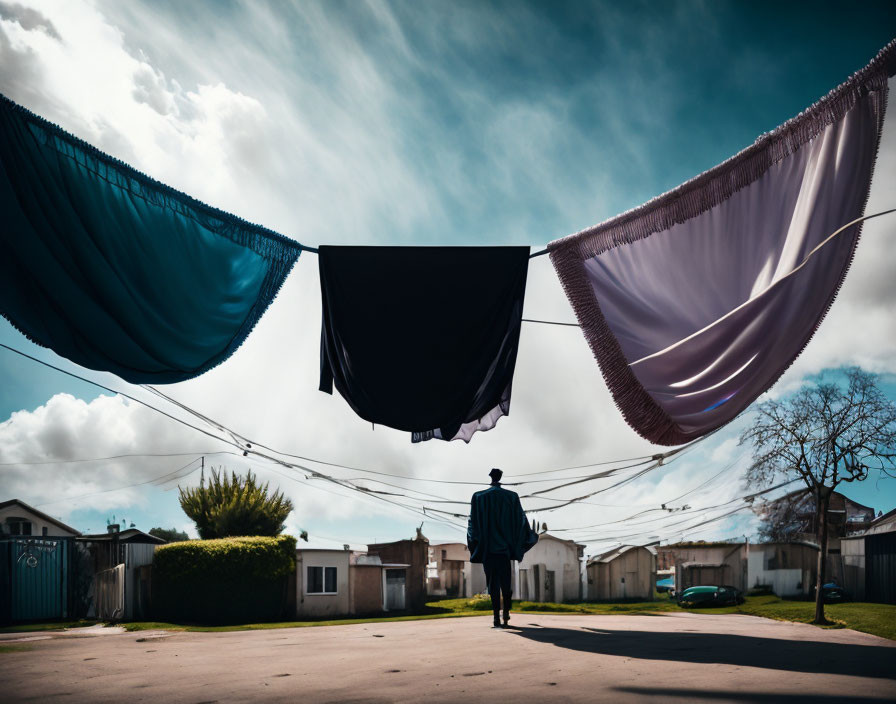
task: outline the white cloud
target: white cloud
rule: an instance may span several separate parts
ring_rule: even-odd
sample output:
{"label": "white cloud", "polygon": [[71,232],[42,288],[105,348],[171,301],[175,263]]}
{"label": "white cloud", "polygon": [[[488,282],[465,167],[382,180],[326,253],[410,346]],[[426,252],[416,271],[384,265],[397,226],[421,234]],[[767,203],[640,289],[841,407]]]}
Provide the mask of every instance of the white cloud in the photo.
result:
{"label": "white cloud", "polygon": [[[651,154],[641,136],[664,129],[660,115],[675,111],[682,98],[662,88],[661,56],[639,51],[648,78],[605,96],[600,77],[571,95],[547,95],[536,104],[493,96],[475,82],[454,81],[451,108],[475,122],[477,145],[463,144],[470,132],[446,133],[424,99],[404,91],[412,71],[424,71],[440,86],[454,79],[440,65],[424,66],[390,6],[371,4],[371,21],[389,39],[381,56],[317,4],[290,7],[301,41],[270,10],[252,4],[240,8],[241,27],[218,23],[187,43],[179,30],[156,21],[157,9],[138,5],[101,6],[70,0],[37,4],[23,12],[0,5],[0,90],[101,148],[195,197],[310,243],[429,243],[451,235],[469,241],[543,241],[566,233],[543,230],[546,221],[577,229],[609,215],[609,204],[634,197],[613,181],[613,164],[629,161],[649,171]],[[169,389],[170,394],[248,435],[289,452],[418,477],[485,482],[489,467],[502,466],[508,475],[656,452],[624,424],[579,330],[527,324],[523,333],[510,416],[469,444],[432,442],[413,447],[406,434],[361,422],[341,399],[317,392],[320,311],[316,260],[302,256],[277,300],[238,353],[218,369]],[[16,414],[0,427],[0,462],[106,456],[124,453],[205,451],[207,441],[135,404],[103,397],[88,404],[60,394],[35,411]],[[775,390],[788,389],[823,368],[853,362],[878,371],[896,371],[896,324],[892,315],[895,257],[892,217],[868,223],[851,273],[823,328]],[[733,428],[669,469],[578,506],[537,517],[558,528],[621,519],[638,506],[656,506],[689,490],[744,454]],[[347,537],[360,538],[352,526],[367,518],[407,535],[419,521],[412,514],[320,484],[337,495],[294,483],[262,465],[227,457],[228,467],[252,467],[285,490],[297,505],[289,526],[332,534],[340,521]],[[35,483],[35,469],[13,468],[3,474],[3,493],[37,503],[149,479],[177,466],[173,459],[68,465],[52,470],[53,482]],[[573,316],[546,256],[532,261],[525,316],[570,322]],[[482,11],[475,20],[452,24],[443,38],[433,23],[429,41],[444,51],[489,40],[511,42],[497,12]],[[896,117],[888,121],[868,212],[893,207]],[[596,119],[612,137],[613,153],[602,153],[577,132],[569,116],[578,103],[600,104]],[[89,505],[100,510],[147,503],[147,491],[137,488],[84,499],[59,511]],[[685,498],[693,506],[712,506],[741,492],[735,465],[730,481]],[[457,233],[447,225],[460,209],[485,223],[480,231]],[[466,499],[473,487],[405,484],[447,498]],[[537,188],[549,213],[539,220],[520,206]],[[426,524],[429,537],[460,537],[437,524]],[[624,50],[612,45],[614,15],[607,11],[608,52]],[[705,529],[723,535],[743,524],[728,522]],[[476,149],[484,161],[475,166],[464,148]],[[640,93],[654,96],[648,108],[633,98]],[[586,492],[574,486],[558,493],[563,498]],[[264,52],[250,41],[263,36]],[[485,229],[499,221],[500,232]]]}
{"label": "white cloud", "polygon": [[[2,496],[21,498],[65,520],[85,506],[100,512],[137,508],[148,514],[153,525],[151,502],[160,500],[160,491],[172,492],[178,486],[194,486],[199,480],[200,456],[205,455],[205,468],[225,468],[242,473],[251,470],[274,487],[280,487],[293,501],[296,507],[288,522],[296,536],[309,519],[325,520],[343,518],[346,511],[357,518],[374,514],[370,502],[350,495],[350,491],[319,481],[302,481],[302,474],[256,459],[233,455],[233,448],[179,425],[140,404],[120,397],[101,396],[88,403],[67,394],[58,394],[33,411],[16,412],[0,426],[0,465],[3,473]],[[389,507],[377,511],[385,516],[401,515]],[[190,534],[196,533],[189,522],[180,524],[190,528]]]}

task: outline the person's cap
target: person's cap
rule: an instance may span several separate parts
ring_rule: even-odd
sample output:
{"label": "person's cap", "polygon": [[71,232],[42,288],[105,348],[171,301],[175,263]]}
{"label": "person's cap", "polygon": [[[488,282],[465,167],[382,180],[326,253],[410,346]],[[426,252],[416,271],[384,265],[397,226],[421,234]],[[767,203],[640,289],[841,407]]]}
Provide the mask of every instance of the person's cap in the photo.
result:
{"label": "person's cap", "polygon": [[492,468],[490,472],[489,471],[489,476],[495,481],[499,481],[503,474],[503,470],[496,468]]}

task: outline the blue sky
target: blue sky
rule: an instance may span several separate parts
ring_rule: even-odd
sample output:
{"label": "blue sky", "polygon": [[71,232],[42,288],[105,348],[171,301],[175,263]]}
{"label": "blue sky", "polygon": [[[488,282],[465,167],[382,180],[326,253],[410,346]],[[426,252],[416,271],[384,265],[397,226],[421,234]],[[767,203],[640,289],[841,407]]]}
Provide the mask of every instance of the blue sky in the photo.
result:
{"label": "blue sky", "polygon": [[[543,244],[633,207],[715,165],[815,101],[859,68],[896,34],[894,3],[607,3],[561,2],[92,3],[78,1],[25,6],[0,2],[0,91],[149,174],[208,202],[310,244]],[[257,331],[230,361],[197,380],[167,388],[171,395],[269,444],[309,456],[425,478],[484,480],[489,466],[503,466],[509,475],[654,452],[620,420],[581,335],[573,329],[524,330],[511,416],[470,444],[411,446],[404,435],[360,423],[337,398],[321,398],[315,378],[319,315],[315,261],[304,256]],[[0,349],[0,421],[0,462],[95,458],[130,452],[189,453],[181,457],[2,467],[0,497],[17,496],[84,529],[101,529],[114,512],[146,528],[156,524],[186,526],[172,482],[60,501],[161,476],[220,446],[113,398],[99,401],[97,390]],[[888,394],[896,400],[896,334],[892,320],[894,255],[884,242],[894,227],[882,221],[866,228],[853,271],[822,330],[773,392],[787,391],[821,369],[854,363],[883,374]],[[583,526],[628,515],[630,506],[658,505],[732,464],[731,473],[696,497],[706,507],[738,494],[743,459],[736,424],[665,470],[605,496],[607,506],[584,505],[541,517],[551,526]],[[289,492],[298,506],[289,527],[352,543],[409,536],[423,518],[280,476],[257,465],[254,469]],[[573,319],[545,257],[532,265],[525,313],[531,318]],[[122,391],[129,386],[111,376],[83,370],[28,342],[3,321],[0,341]],[[847,494],[884,511],[896,506],[896,479],[845,488]],[[896,139],[890,136],[882,148],[870,209],[888,204]],[[700,537],[728,537],[752,530],[749,519],[716,523]],[[423,531],[435,539],[460,537],[441,523],[427,523]],[[445,499],[473,490],[428,486]],[[207,461],[243,469],[242,459],[223,456]]]}

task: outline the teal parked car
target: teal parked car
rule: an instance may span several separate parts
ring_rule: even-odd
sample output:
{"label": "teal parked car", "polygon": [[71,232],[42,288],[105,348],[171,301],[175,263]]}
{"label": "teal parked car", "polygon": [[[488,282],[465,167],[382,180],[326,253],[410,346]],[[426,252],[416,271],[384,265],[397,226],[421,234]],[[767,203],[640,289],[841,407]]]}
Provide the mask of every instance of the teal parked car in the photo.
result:
{"label": "teal parked car", "polygon": [[736,605],[744,603],[743,592],[731,586],[706,586],[692,586],[682,591],[678,596],[679,605],[686,608],[700,606],[723,606]]}

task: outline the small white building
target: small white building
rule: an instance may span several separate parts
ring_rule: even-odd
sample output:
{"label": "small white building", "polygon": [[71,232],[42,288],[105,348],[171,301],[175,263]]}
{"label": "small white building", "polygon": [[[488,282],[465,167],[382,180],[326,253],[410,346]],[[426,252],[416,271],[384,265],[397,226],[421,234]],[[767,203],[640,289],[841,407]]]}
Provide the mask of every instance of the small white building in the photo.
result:
{"label": "small white building", "polygon": [[339,617],[349,614],[351,605],[349,587],[350,582],[349,573],[351,551],[343,549],[308,549],[296,549],[296,606],[297,616],[317,618],[330,616]]}
{"label": "small white building", "polygon": [[373,615],[391,611],[405,611],[408,607],[408,564],[383,562],[379,556],[355,552],[345,549],[307,549],[296,549],[296,618],[340,618],[352,615]]}
{"label": "small white building", "polygon": [[515,564],[513,595],[522,601],[549,602],[577,601],[583,599],[583,569],[582,564],[585,546],[570,540],[565,540],[543,532],[539,537],[538,543],[527,552],[521,562]]}

